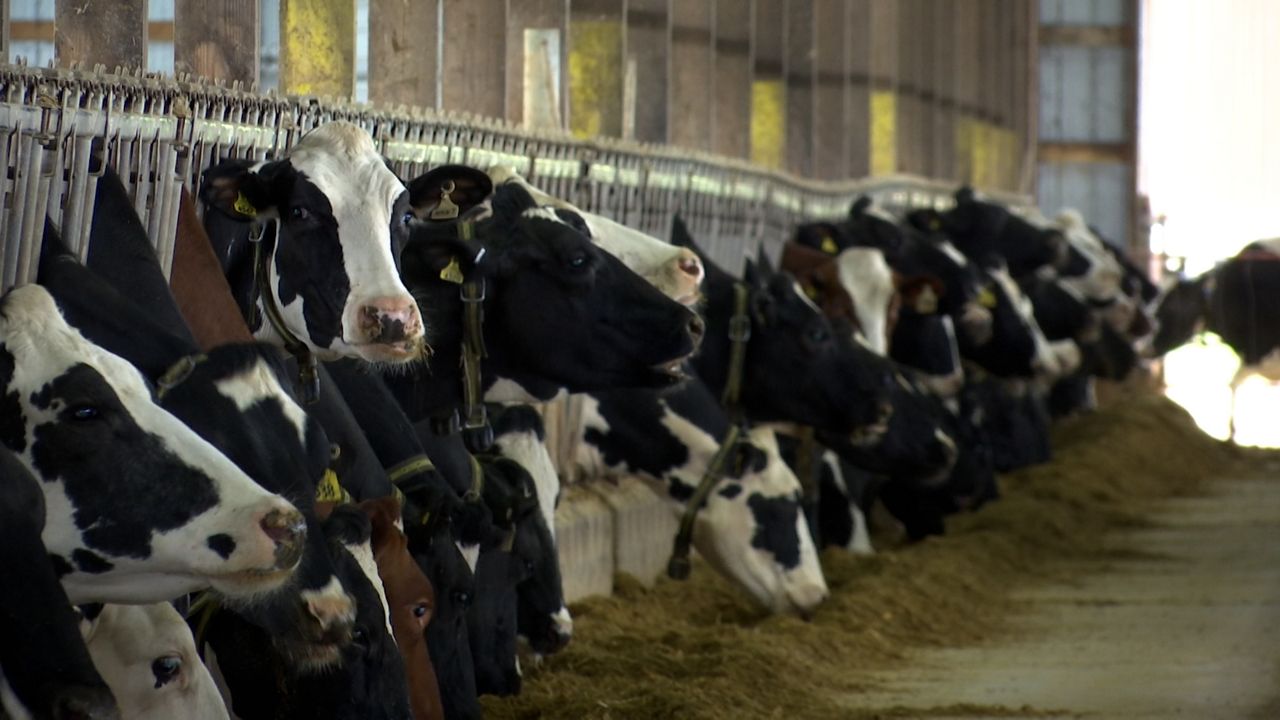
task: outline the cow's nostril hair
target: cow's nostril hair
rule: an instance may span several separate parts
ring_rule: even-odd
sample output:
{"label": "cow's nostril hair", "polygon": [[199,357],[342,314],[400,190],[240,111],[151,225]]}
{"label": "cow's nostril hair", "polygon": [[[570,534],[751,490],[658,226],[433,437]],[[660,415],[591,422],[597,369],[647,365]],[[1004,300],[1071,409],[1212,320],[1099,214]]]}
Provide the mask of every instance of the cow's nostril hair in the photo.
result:
{"label": "cow's nostril hair", "polygon": [[695,254],[682,254],[677,261],[677,266],[680,271],[689,276],[699,280],[703,277],[704,271],[701,263]]}
{"label": "cow's nostril hair", "polygon": [[422,328],[420,317],[413,302],[391,298],[374,300],[360,308],[358,324],[365,342],[387,344],[404,342],[420,336]]}
{"label": "cow's nostril hair", "polygon": [[276,509],[266,514],[260,522],[261,529],[275,544],[276,567],[285,568],[294,566],[300,559],[307,531],[304,517],[294,509],[282,510]]}

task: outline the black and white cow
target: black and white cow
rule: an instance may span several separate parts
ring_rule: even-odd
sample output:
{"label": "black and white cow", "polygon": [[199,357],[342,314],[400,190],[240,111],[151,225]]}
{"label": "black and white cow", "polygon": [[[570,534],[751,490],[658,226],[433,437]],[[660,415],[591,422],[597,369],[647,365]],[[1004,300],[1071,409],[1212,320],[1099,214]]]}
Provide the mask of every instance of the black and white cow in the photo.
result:
{"label": "black and white cow", "polygon": [[[756,427],[725,462],[724,473],[698,513],[693,538],[694,546],[713,566],[758,603],[776,612],[809,613],[827,597],[827,588],[801,505],[801,483],[781,459],[772,429]],[[730,422],[712,392],[695,377],[670,392],[632,389],[593,393],[585,397],[577,462],[595,474],[628,472],[653,481],[676,512],[682,513],[727,434]]]}
{"label": "black and white cow", "polygon": [[955,192],[955,207],[936,216],[941,222],[940,231],[944,232],[966,256],[983,263],[992,255],[1002,258],[1012,276],[1019,279],[1045,266],[1064,267],[1070,258],[1069,245],[1061,230],[1051,227],[1039,227],[998,204],[978,198],[971,188],[965,187]]}
{"label": "black and white cow", "polygon": [[9,450],[0,446],[0,564],[8,578],[21,580],[8,582],[0,591],[0,716],[48,718],[80,717],[92,720],[116,720],[120,717],[111,691],[96,670],[77,628],[77,618],[40,539],[45,520],[45,500],[36,480]]}
{"label": "black and white cow", "polygon": [[[299,140],[283,159],[266,162],[229,160],[206,170],[200,196],[206,206],[205,223],[242,311],[253,313],[255,335],[278,345],[284,342],[278,328],[264,320],[263,292],[269,293],[278,306],[288,331],[322,359],[353,357],[380,363],[400,363],[418,358],[424,347],[422,315],[397,274],[398,256],[410,215],[406,188],[387,167],[367,131],[347,121],[333,121],[315,128]],[[254,277],[254,244],[250,238],[249,223],[259,223],[264,252],[270,253],[268,288],[256,288]]]}
{"label": "black and white cow", "polygon": [[72,602],[155,602],[210,586],[229,596],[255,595],[277,589],[294,573],[306,538],[305,519],[290,502],[261,488],[216,449],[156,404],[142,376],[126,361],[93,345],[67,324],[47,291],[35,285],[14,289],[0,301],[0,382],[3,386],[6,427],[0,438],[42,482],[48,515],[43,537]]}

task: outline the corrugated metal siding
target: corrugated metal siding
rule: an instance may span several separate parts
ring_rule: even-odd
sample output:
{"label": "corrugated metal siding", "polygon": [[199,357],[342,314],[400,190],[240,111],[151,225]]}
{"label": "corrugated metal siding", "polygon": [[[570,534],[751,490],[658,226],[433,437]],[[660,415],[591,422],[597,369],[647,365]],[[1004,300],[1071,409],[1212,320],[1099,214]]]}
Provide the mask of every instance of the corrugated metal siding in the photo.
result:
{"label": "corrugated metal siding", "polygon": [[1128,127],[1131,68],[1127,49],[1115,47],[1044,46],[1040,54],[1040,141],[1100,142],[1122,142],[1130,140]]}
{"label": "corrugated metal siding", "polygon": [[1081,210],[1087,220],[1094,225],[1112,242],[1121,244],[1128,235],[1130,206],[1134,183],[1132,168],[1122,163],[1040,163],[1038,175],[1038,202],[1043,212],[1054,213],[1063,208],[1073,207]]}
{"label": "corrugated metal siding", "polygon": [[1127,0],[1040,0],[1040,20],[1042,25],[1091,25],[1114,26],[1123,24],[1126,19]]}

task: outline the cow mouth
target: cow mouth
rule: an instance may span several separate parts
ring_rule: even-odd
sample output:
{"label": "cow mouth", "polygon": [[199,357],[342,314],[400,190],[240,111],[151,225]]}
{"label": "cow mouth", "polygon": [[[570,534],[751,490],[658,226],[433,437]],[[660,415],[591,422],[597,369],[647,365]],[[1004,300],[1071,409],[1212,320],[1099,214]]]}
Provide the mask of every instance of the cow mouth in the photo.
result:
{"label": "cow mouth", "polygon": [[685,370],[685,363],[687,356],[672,360],[664,363],[660,363],[650,367],[650,371],[661,384],[665,384],[674,385],[684,381],[689,377]]}
{"label": "cow mouth", "polygon": [[291,566],[287,568],[252,569],[212,576],[210,580],[210,586],[221,594],[230,598],[263,595],[278,589],[293,575],[295,567]]}
{"label": "cow mouth", "polygon": [[378,362],[398,364],[412,361],[421,358],[429,358],[434,353],[433,348],[420,337],[413,339],[391,342],[380,342],[348,343],[363,359],[372,362]]}
{"label": "cow mouth", "polygon": [[691,292],[674,298],[675,301],[691,309],[695,308],[702,301],[702,294],[698,289]]}
{"label": "cow mouth", "polygon": [[277,648],[288,660],[290,665],[296,668],[303,674],[314,674],[321,673],[339,665],[341,661],[342,645],[334,642],[315,642],[276,638],[273,642]]}

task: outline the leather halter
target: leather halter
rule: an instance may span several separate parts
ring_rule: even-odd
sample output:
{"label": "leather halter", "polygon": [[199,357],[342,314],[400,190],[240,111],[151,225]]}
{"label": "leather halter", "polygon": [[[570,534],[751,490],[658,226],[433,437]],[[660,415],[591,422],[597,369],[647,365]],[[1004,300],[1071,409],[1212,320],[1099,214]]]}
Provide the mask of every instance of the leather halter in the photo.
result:
{"label": "leather halter", "polygon": [[208,359],[207,355],[200,353],[182,357],[171,366],[155,381],[157,401],[162,400],[168,393],[188,379],[193,373],[196,367]]}
{"label": "leather halter", "polygon": [[728,335],[731,342],[729,364],[722,404],[729,414],[730,426],[689,501],[681,518],[667,570],[668,576],[677,580],[686,580],[691,573],[690,552],[693,531],[698,513],[713,489],[723,477],[727,460],[740,443],[745,442],[746,425],[740,402],[741,385],[747,344],[751,336],[751,319],[748,310],[750,296],[748,286],[737,281],[734,286],[735,300],[734,313],[730,320]]}
{"label": "leather halter", "polygon": [[[305,404],[313,404],[319,399],[320,387],[317,361],[309,346],[290,331],[277,304],[269,282],[269,264],[273,255],[277,238],[274,224],[268,240],[265,222],[255,219],[249,236],[254,248],[254,264],[253,284],[250,301],[251,325],[260,300],[265,318],[275,332],[279,335],[285,348],[298,361],[298,380],[300,393]],[[270,248],[263,247],[269,242]]]}

